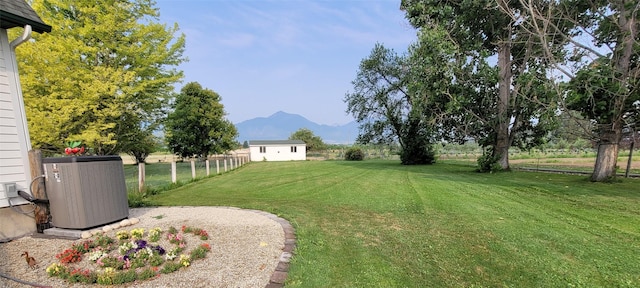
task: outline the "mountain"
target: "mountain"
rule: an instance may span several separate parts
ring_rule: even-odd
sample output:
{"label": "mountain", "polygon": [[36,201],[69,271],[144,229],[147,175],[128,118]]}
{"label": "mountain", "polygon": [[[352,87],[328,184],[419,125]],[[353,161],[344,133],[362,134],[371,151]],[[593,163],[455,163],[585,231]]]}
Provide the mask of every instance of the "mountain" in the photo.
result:
{"label": "mountain", "polygon": [[358,127],[357,122],[353,121],[344,125],[337,126],[323,125],[315,123],[299,115],[280,111],[268,117],[260,117],[248,120],[235,124],[239,134],[238,140],[241,144],[245,141],[258,140],[287,140],[293,133],[302,128],[306,128],[312,131],[315,135],[320,137],[326,144],[342,144],[353,143],[358,134]]}

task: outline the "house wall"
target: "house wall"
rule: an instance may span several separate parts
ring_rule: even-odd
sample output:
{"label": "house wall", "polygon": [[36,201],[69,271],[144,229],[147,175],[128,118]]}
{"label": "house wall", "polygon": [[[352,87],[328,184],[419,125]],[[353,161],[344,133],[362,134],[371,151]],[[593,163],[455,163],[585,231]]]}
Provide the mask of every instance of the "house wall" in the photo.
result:
{"label": "house wall", "polygon": [[[10,48],[6,29],[0,29],[0,240],[13,238],[36,231],[34,218],[18,212],[20,208],[26,211],[32,210],[29,205],[25,206],[19,205],[28,203],[21,198],[12,198],[10,203],[3,183],[15,183],[18,190],[29,191],[27,187],[31,179],[28,158],[28,151],[30,147],[30,143],[24,107],[15,57]],[[10,207],[12,205],[18,207]]]}
{"label": "house wall", "polygon": [[[294,144],[284,144],[280,145],[250,145],[250,157],[251,161],[283,161],[306,160],[306,145]],[[263,146],[266,148],[266,152],[260,152],[260,147]],[[297,152],[291,152],[291,146],[295,146]]]}

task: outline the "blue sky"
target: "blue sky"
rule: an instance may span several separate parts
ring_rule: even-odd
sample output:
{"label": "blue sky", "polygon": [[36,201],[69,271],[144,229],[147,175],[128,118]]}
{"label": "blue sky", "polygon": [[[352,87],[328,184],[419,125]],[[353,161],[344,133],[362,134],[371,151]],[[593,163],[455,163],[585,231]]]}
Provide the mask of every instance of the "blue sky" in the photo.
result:
{"label": "blue sky", "polygon": [[234,123],[258,117],[266,117],[278,111],[298,114],[317,123],[330,125],[343,124],[353,121],[353,117],[345,113],[346,105],[343,101],[345,93],[353,90],[351,83],[355,78],[360,61],[368,56],[375,43],[379,42],[401,54],[416,37],[416,32],[408,23],[399,7],[401,0],[333,0],[315,1],[293,0],[157,0],[161,23],[178,23],[181,32],[186,35],[186,55],[190,60],[179,67],[185,74],[183,84],[195,81],[221,95],[228,119]]}

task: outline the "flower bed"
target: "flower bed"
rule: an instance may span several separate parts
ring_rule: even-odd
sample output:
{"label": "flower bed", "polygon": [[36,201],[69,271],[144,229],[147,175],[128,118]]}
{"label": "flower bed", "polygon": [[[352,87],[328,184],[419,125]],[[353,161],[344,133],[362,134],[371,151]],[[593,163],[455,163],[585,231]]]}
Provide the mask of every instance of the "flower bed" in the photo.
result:
{"label": "flower bed", "polygon": [[141,228],[117,231],[114,238],[103,233],[99,233],[89,239],[74,243],[71,248],[67,249],[56,255],[59,262],[53,263],[47,267],[46,272],[51,277],[59,277],[71,283],[94,283],[107,285],[129,283],[137,280],[142,281],[190,267],[192,261],[206,258],[207,254],[211,249],[208,239],[208,233],[204,230],[183,225],[180,230],[170,226],[166,233],[159,228],[154,228],[147,231]]}

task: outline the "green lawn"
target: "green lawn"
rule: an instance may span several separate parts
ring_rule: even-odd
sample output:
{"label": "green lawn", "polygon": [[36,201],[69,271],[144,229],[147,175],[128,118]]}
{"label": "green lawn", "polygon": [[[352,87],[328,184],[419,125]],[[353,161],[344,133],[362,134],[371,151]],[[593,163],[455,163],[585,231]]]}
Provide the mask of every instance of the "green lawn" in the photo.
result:
{"label": "green lawn", "polygon": [[398,161],[380,161],[357,162],[331,161],[282,162],[254,162],[239,170],[203,180],[152,196],[149,200],[152,205],[193,205],[232,206],[265,210],[287,219],[296,227],[297,244],[286,287],[640,287],[640,179],[625,179],[613,184],[591,183],[586,177],[526,172],[486,174],[475,173],[472,166],[449,164],[438,164],[430,166],[401,166]]}

